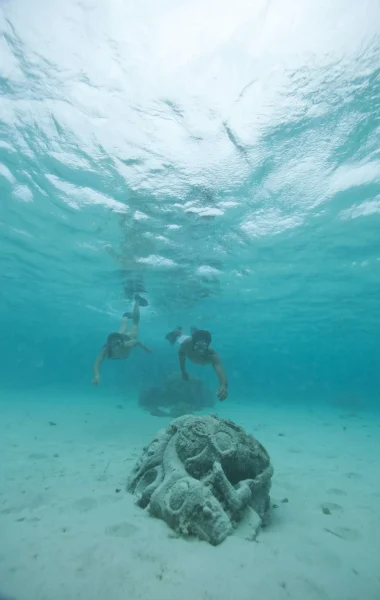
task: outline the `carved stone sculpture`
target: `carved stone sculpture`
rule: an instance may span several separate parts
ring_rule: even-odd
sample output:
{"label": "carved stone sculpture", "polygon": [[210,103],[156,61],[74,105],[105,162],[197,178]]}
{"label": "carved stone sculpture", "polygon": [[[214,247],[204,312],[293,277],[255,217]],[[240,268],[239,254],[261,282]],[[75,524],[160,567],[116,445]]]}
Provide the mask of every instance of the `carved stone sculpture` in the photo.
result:
{"label": "carved stone sculpture", "polygon": [[176,418],[166,430],[161,430],[142,454],[134,468],[128,483],[128,489],[136,495],[139,506],[149,509],[151,515],[162,519],[180,535],[193,535],[214,545],[221,543],[233,530],[247,510],[255,510],[262,524],[266,524],[268,518],[270,503],[269,493],[273,471],[267,451],[257,440],[231,421],[223,420],[214,415],[202,416],[187,416]]}

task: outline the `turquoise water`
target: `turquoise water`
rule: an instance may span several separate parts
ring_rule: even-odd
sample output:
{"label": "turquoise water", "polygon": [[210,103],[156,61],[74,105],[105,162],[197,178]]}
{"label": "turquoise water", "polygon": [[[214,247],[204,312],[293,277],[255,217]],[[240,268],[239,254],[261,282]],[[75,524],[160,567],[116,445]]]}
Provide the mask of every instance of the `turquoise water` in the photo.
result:
{"label": "turquoise water", "polygon": [[93,362],[108,333],[118,328],[121,314],[131,306],[122,289],[130,274],[143,279],[150,307],[142,310],[141,339],[155,351],[151,357],[136,353],[126,365],[114,362],[104,365],[102,385],[109,391],[138,389],[146,380],[158,381],[177,368],[176,354],[163,338],[176,324],[210,329],[230,379],[230,403],[274,396],[284,402],[334,402],[343,395],[376,406],[379,400],[380,155],[379,150],[380,80],[379,38],[380,8],[378,1],[294,2],[197,2],[131,3],[88,0],[59,3],[3,0],[0,4],[0,119],[1,334],[0,343],[2,388],[27,392],[45,385],[86,390],[91,386]]}
{"label": "turquoise water", "polygon": [[[0,600],[8,593],[18,600],[133,600],[213,600],[292,599],[378,600],[379,596],[379,539],[373,535],[379,522],[378,464],[380,420],[380,0],[138,0],[0,0]],[[274,467],[270,523],[256,541],[248,524],[216,548],[194,539],[177,539],[162,520],[151,518],[127,491],[126,482],[142,449],[170,419],[143,412],[136,399],[144,386],[162,385],[168,375],[179,372],[177,352],[164,338],[176,325],[209,329],[229,379],[229,397],[210,410],[241,425],[267,448]],[[93,364],[108,335],[119,328],[122,314],[132,308],[126,287],[131,279],[140,282],[150,306],[141,309],[140,338],[154,353],[135,350],[128,361],[104,361],[100,387],[92,386]],[[212,369],[188,365],[189,377],[200,376],[214,394],[218,385]]]}

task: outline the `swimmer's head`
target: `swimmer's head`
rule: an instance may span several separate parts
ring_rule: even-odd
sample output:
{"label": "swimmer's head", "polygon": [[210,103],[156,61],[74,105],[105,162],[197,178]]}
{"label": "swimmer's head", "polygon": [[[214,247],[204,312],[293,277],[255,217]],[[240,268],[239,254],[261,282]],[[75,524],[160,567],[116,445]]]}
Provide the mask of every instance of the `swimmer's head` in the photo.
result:
{"label": "swimmer's head", "polygon": [[211,335],[209,331],[205,330],[196,330],[192,335],[192,342],[194,350],[200,353],[200,354],[204,354],[208,349],[211,343]]}
{"label": "swimmer's head", "polygon": [[125,334],[116,333],[112,333],[108,336],[106,345],[108,349],[108,353],[109,357],[111,355],[113,350],[117,350],[123,348],[126,342],[130,341],[130,337],[129,336]]}

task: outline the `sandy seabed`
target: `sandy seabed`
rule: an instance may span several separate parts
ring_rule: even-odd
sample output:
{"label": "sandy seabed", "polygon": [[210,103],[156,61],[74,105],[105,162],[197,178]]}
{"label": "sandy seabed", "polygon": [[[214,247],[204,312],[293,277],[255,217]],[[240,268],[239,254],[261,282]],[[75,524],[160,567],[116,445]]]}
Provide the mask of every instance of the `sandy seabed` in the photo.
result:
{"label": "sandy seabed", "polygon": [[221,417],[232,419],[258,438],[269,451],[275,470],[271,495],[273,507],[270,525],[253,542],[243,529],[217,547],[192,539],[176,539],[165,523],[152,518],[135,504],[133,496],[126,492],[126,480],[143,447],[169,420],[150,416],[140,410],[132,399],[126,404],[105,389],[92,390],[86,395],[46,389],[29,395],[3,392],[0,396],[0,594],[19,600],[210,600],[328,600],[380,600],[380,414],[358,413],[323,406],[310,410],[299,406],[285,407],[279,403],[259,401],[248,406],[226,401],[213,411]]}

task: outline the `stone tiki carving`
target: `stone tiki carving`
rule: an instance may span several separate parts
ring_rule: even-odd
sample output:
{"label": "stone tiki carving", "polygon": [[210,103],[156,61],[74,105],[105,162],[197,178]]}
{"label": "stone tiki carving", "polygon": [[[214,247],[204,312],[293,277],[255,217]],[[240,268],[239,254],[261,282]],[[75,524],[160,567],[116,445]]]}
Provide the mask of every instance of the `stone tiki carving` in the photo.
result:
{"label": "stone tiki carving", "polygon": [[269,493],[273,471],[268,453],[258,441],[231,421],[223,420],[214,415],[200,417],[187,415],[174,420],[166,430],[161,430],[148,447],[144,448],[143,453],[134,468],[128,483],[128,489],[136,495],[138,505],[149,510],[152,515],[162,519],[180,535],[193,535],[214,545],[221,543],[233,531],[234,527],[242,518],[249,507],[259,515],[262,524],[266,524],[270,505]]}

